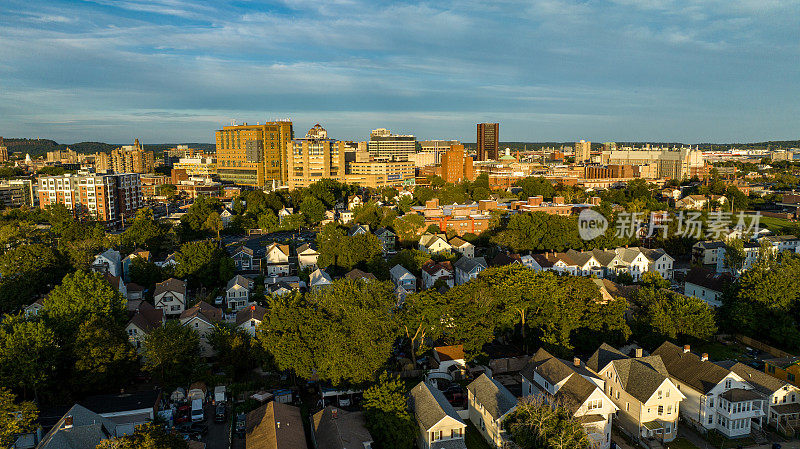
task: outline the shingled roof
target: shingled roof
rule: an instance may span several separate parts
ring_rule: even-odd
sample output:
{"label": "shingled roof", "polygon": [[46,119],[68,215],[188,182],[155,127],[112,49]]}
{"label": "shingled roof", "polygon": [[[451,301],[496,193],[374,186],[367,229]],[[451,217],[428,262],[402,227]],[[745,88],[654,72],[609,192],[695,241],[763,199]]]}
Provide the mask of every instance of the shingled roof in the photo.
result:
{"label": "shingled roof", "polygon": [[534,382],[534,373],[538,373],[550,383],[554,385],[568,379],[557,391],[554,397],[561,400],[574,411],[598,388],[595,384],[583,377],[580,372],[591,374],[583,367],[573,367],[566,362],[551,355],[541,347],[534,355],[530,362],[521,370],[521,375],[531,382]]}
{"label": "shingled roof", "polygon": [[495,419],[502,417],[514,408],[517,404],[517,400],[513,394],[504,386],[494,379],[489,377],[484,373],[468,385],[467,388],[488,413]]}
{"label": "shingled roof", "polygon": [[735,361],[728,360],[716,363],[718,365],[735,373],[745,380],[757,390],[767,396],[772,394],[790,384],[783,380],[779,379],[752,367]]}
{"label": "shingled roof", "polygon": [[639,358],[629,358],[611,361],[618,376],[620,382],[624,390],[643,403],[647,402],[668,377],[668,373],[659,355]]}
{"label": "shingled roof", "polygon": [[607,365],[613,361],[628,358],[628,356],[606,343],[602,343],[598,349],[593,353],[587,361],[586,364],[590,369],[598,373],[604,369]]}
{"label": "shingled roof", "polygon": [[423,381],[414,386],[410,393],[409,402],[419,426],[422,431],[426,432],[443,419],[448,416],[458,422],[463,424],[464,422],[453,407],[447,400],[442,392],[435,388],[431,388],[428,384]]}
{"label": "shingled roof", "polygon": [[246,449],[307,449],[305,434],[303,426],[303,420],[299,408],[273,401],[248,413],[246,417]]}
{"label": "shingled roof", "polygon": [[670,376],[675,378],[695,389],[703,393],[707,393],[728,375],[730,371],[709,361],[702,361],[700,357],[690,352],[684,352],[683,349],[670,342],[665,342],[651,354],[660,356]]}

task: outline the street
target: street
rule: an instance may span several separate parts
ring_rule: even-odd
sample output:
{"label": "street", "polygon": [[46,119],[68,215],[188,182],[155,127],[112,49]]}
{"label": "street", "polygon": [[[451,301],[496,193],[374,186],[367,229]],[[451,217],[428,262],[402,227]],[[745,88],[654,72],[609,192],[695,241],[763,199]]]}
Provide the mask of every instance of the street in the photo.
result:
{"label": "street", "polygon": [[208,433],[205,439],[206,447],[208,449],[229,449],[230,423],[230,413],[227,417],[226,421],[223,423],[218,423],[214,422],[215,408],[212,404],[206,404],[205,409],[206,422],[208,425]]}

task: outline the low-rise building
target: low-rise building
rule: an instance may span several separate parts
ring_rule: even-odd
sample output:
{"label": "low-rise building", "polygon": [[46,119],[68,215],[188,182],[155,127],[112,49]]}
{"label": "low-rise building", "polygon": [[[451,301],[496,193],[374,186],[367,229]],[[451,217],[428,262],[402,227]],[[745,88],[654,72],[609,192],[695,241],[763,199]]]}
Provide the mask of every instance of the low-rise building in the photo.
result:
{"label": "low-rise building", "polygon": [[499,449],[505,448],[509,440],[502,426],[504,420],[517,408],[517,399],[508,389],[496,380],[483,373],[467,386],[469,418],[490,446]]}
{"label": "low-rise building", "polygon": [[465,437],[466,429],[466,424],[453,407],[447,400],[442,392],[423,381],[413,387],[409,395],[409,406],[413,412],[416,421],[419,427],[419,434],[417,440],[417,444],[420,449],[466,449]]}
{"label": "low-rise building", "polygon": [[167,316],[176,316],[182,314],[186,308],[187,294],[186,282],[175,278],[171,278],[159,283],[157,283],[154,290],[153,297],[155,308],[163,310]]}

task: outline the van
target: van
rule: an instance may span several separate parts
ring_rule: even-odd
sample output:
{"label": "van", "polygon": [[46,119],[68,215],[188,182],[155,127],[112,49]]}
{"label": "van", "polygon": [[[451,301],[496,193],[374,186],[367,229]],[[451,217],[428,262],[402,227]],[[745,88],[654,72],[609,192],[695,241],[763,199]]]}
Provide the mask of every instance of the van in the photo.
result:
{"label": "van", "polygon": [[215,403],[225,402],[226,400],[226,387],[224,386],[216,386],[214,390],[214,399]]}
{"label": "van", "polygon": [[203,404],[203,400],[199,399],[192,400],[191,413],[191,422],[197,422],[202,421],[206,418],[204,417]]}

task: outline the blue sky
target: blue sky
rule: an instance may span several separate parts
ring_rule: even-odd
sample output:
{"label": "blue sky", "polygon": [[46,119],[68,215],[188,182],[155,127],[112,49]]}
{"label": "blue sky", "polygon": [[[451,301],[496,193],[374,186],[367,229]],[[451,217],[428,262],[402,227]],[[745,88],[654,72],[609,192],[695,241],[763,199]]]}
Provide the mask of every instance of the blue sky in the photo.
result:
{"label": "blue sky", "polygon": [[425,138],[452,138],[475,142],[475,122],[500,121],[501,140],[568,141],[579,139],[629,141],[735,142],[800,138],[800,0],[442,0],[434,1],[330,0],[259,1],[115,0],[73,1],[3,0],[0,4],[0,135],[8,137],[43,137],[67,143],[92,140],[120,143],[139,137],[144,143],[213,142],[213,131],[231,120],[252,122],[291,117],[298,135],[319,121],[338,139],[366,139],[371,128],[384,127]]}

